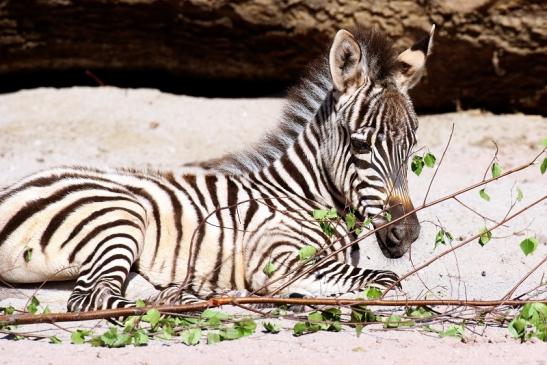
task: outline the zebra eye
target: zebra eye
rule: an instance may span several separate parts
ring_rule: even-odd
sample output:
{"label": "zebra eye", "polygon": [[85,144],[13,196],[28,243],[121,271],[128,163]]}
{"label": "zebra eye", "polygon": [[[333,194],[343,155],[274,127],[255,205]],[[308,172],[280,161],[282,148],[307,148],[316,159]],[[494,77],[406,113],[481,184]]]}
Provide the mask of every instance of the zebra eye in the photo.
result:
{"label": "zebra eye", "polygon": [[352,148],[357,154],[364,154],[369,153],[371,152],[371,148],[369,144],[361,137],[361,138],[352,136],[351,138],[351,142]]}

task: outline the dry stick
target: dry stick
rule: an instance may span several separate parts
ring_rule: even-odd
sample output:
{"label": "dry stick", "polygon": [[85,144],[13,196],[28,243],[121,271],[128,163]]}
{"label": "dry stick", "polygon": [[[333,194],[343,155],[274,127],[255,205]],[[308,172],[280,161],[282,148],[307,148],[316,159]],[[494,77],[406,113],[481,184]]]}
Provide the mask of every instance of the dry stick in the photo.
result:
{"label": "dry stick", "polygon": [[[411,211],[404,214],[400,217],[393,220],[388,223],[369,231],[364,235],[353,241],[330,253],[321,259],[307,270],[300,273],[281,286],[270,293],[272,296],[291,284],[303,276],[315,270],[321,264],[330,258],[347,249],[351,246],[368,237],[377,231],[383,229],[404,219],[408,216],[429,207],[453,198],[466,192],[488,183],[525,169],[533,165],[540,156],[545,152],[547,148],[544,148],[534,159],[527,163],[507,171],[499,176],[484,180],[462,189],[458,191],[425,204]],[[268,286],[285,278],[284,276],[267,283],[264,287]]]}
{"label": "dry stick", "polygon": [[154,308],[163,313],[176,313],[180,314],[205,310],[205,309],[227,305],[259,304],[298,305],[367,306],[400,307],[419,306],[461,306],[484,307],[504,305],[513,306],[520,306],[530,303],[540,303],[547,304],[547,300],[504,300],[461,300],[457,299],[437,300],[368,300],[324,298],[289,298],[267,297],[220,297],[210,299],[201,303],[182,305],[165,305],[140,308],[122,308],[80,312],[37,314],[22,314],[0,315],[0,325],[18,325],[59,322],[82,321],[143,315],[150,309]]}
{"label": "dry stick", "polygon": [[485,172],[483,178],[483,180],[485,180],[489,170],[490,166],[497,160],[497,155],[498,157],[499,150],[498,146],[496,142],[492,140],[491,142],[494,144],[496,150],[495,151],[494,155]]}
{"label": "dry stick", "polygon": [[502,299],[509,299],[523,282],[542,265],[547,261],[547,255],[534,267],[516,284]]}
{"label": "dry stick", "polygon": [[[417,272],[428,266],[442,257],[462,247],[470,242],[475,240],[479,238],[483,233],[479,233],[475,235],[453,247],[442,252],[418,267],[402,276],[394,283],[389,286],[383,293],[381,298],[382,298],[399,283]],[[503,224],[509,221],[538,204],[547,198],[547,194],[542,197],[529,205],[511,215],[507,217],[499,223],[487,229],[487,231],[491,231],[497,228]]]}
{"label": "dry stick", "polygon": [[[471,207],[467,205],[460,200],[456,197],[452,198],[455,200],[461,205],[475,214],[481,218],[485,220],[487,220],[493,223],[499,223],[499,222],[480,213],[478,211]],[[508,226],[506,225],[502,225],[507,228]]]}
{"label": "dry stick", "polygon": [[450,135],[446,145],[444,149],[438,164],[430,181],[427,189],[426,192],[422,205],[425,205],[426,202],[431,188],[437,174],[437,173],[441,166],[452,139],[454,131],[454,124],[453,122],[451,129]]}

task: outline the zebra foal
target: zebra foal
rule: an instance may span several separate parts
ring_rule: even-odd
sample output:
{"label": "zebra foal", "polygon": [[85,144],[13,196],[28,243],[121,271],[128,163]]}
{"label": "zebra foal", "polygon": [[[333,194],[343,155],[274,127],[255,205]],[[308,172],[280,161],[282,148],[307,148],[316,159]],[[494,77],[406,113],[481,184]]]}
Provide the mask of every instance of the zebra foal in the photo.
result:
{"label": "zebra foal", "polygon": [[[310,217],[311,210],[335,207],[341,215],[351,209],[361,221],[372,216],[374,226],[379,227],[386,223],[381,213],[386,210],[396,219],[413,209],[407,188],[406,169],[407,159],[416,140],[417,119],[407,91],[421,79],[432,44],[433,28],[431,34],[400,54],[395,52],[391,43],[384,35],[370,30],[354,34],[341,29],[336,35],[327,56],[313,66],[292,93],[279,126],[253,148],[212,161],[186,166],[179,172],[144,172],[132,170],[101,170],[86,168],[58,168],[32,175],[0,191],[0,280],[12,283],[29,283],[47,280],[77,280],[67,305],[70,311],[132,306],[136,303],[123,297],[123,287],[130,270],[136,270],[162,291],[156,299],[166,302],[190,302],[234,290],[256,291],[260,294],[278,293],[282,295],[327,296],[356,291],[367,285],[385,287],[397,280],[397,275],[390,271],[359,268],[350,264],[349,252],[341,252],[322,262],[315,271],[303,275],[286,287],[279,278],[300,273],[299,249],[310,244],[325,256],[356,238],[343,227],[337,225],[335,239],[330,239]],[[397,224],[377,231],[378,243],[386,257],[400,258],[419,235],[419,222],[413,213]],[[267,275],[262,270],[269,263],[276,269]]]}

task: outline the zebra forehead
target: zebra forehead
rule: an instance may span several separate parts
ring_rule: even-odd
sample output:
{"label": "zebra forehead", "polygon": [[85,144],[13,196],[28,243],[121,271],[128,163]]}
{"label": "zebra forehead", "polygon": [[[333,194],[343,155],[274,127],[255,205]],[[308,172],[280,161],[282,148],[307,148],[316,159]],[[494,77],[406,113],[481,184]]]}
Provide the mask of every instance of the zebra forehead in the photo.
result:
{"label": "zebra forehead", "polygon": [[369,100],[365,97],[357,97],[354,99],[353,114],[354,118],[350,123],[350,129],[354,132],[361,132],[372,131],[397,139],[407,137],[409,133],[413,135],[418,125],[417,118],[412,105],[407,95],[402,94],[399,90],[387,88],[381,91],[374,97]]}

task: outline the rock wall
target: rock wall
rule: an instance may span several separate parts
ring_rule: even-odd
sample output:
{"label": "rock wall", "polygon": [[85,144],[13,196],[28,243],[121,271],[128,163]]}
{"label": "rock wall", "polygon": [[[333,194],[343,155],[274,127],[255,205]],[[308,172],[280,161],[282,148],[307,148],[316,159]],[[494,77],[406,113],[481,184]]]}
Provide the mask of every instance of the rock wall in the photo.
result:
{"label": "rock wall", "polygon": [[426,0],[330,0],[12,0],[0,0],[0,76],[23,74],[27,71],[107,70],[164,71],[171,76],[208,80],[240,80],[293,82],[304,66],[325,49],[337,29],[358,24],[381,27],[403,48],[426,33],[433,22],[438,26],[435,50],[429,65],[428,77],[413,92],[416,105],[422,110],[437,111],[474,107],[503,111],[519,110],[547,114],[547,3],[543,0],[454,0],[448,1]]}

